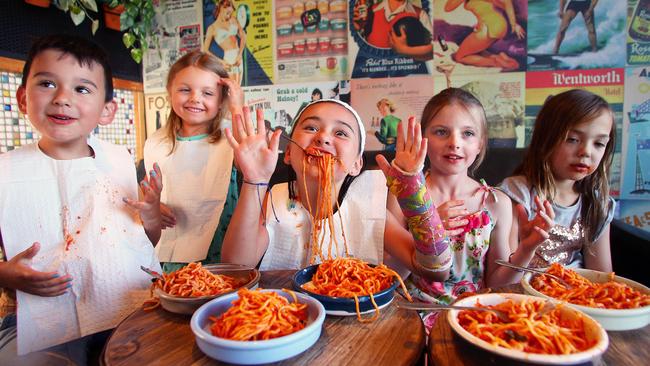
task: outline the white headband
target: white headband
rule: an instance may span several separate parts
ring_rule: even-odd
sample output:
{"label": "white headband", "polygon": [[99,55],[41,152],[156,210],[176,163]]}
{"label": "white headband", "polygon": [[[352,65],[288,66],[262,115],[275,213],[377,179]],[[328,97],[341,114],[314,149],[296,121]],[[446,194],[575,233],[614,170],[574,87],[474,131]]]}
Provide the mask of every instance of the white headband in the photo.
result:
{"label": "white headband", "polygon": [[[304,111],[309,107],[315,104],[323,102],[330,102],[335,103],[343,107],[352,113],[359,127],[360,139],[360,149],[359,156],[363,153],[365,147],[365,143],[366,137],[365,128],[361,119],[357,112],[348,104],[344,102],[337,99],[321,99],[312,101],[303,108],[296,116],[294,120],[294,128],[296,127],[299,120]],[[293,134],[293,130],[292,128],[291,134]]]}

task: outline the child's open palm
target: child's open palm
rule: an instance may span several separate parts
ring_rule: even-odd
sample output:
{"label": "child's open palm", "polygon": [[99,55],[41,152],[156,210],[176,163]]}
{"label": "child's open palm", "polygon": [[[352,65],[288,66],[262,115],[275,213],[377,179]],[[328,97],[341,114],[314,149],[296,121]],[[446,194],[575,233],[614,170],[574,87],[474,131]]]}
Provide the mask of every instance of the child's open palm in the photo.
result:
{"label": "child's open palm", "polygon": [[258,109],[256,115],[257,129],[254,128],[248,107],[244,106],[242,109],[242,115],[235,115],[233,122],[233,128],[236,132],[234,136],[230,129],[226,128],[225,133],[229,143],[233,149],[236,164],[242,173],[245,180],[252,183],[268,183],[276,167],[278,156],[279,141],[281,130],[274,131],[270,138],[268,138],[263,116],[263,111]]}
{"label": "child's open palm", "polygon": [[546,200],[542,203],[541,199],[537,196],[535,196],[534,201],[537,208],[537,213],[533,219],[529,221],[525,208],[520,203],[516,207],[519,225],[519,237],[520,245],[530,250],[534,250],[545,240],[549,238],[549,230],[553,227],[555,215],[550,203]]}
{"label": "child's open palm", "polygon": [[160,218],[160,195],[163,187],[162,180],[162,173],[157,163],[154,163],[153,169],[147,177],[146,175],[140,183],[142,194],[141,200],[136,201],[126,197],[123,199],[125,203],[139,212],[141,220],[145,223],[152,222],[157,222]]}
{"label": "child's open palm", "polygon": [[[397,133],[396,152],[393,164],[402,171],[411,174],[415,174],[421,171],[427,152],[427,139],[422,137],[420,125],[411,115],[408,121],[406,132],[403,131],[402,122],[398,123]],[[376,159],[379,166],[387,177],[390,167],[386,159],[378,154]]]}

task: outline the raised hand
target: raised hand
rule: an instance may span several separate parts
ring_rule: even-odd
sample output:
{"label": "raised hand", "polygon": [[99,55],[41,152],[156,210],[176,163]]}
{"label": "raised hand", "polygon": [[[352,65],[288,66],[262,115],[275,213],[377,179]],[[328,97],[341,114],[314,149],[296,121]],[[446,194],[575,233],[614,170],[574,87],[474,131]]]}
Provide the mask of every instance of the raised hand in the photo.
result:
{"label": "raised hand", "polygon": [[268,183],[275,169],[277,163],[279,142],[281,130],[275,130],[268,139],[263,116],[263,112],[260,108],[256,112],[256,120],[257,129],[254,128],[248,106],[243,106],[241,115],[237,114],[233,119],[233,129],[236,131],[234,135],[230,129],[226,128],[225,133],[227,139],[234,152],[235,162],[242,173],[245,180],[251,183]]}
{"label": "raised hand", "polygon": [[[415,121],[415,117],[411,116],[408,121],[406,132],[404,132],[402,122],[398,123],[397,134],[396,151],[393,163],[398,168],[404,172],[411,174],[415,174],[422,170],[423,164],[426,157],[428,139],[422,138],[420,124]],[[381,155],[377,155],[376,160],[380,168],[386,176],[390,167],[386,159]]]}
{"label": "raised hand", "polygon": [[537,212],[535,216],[532,220],[528,220],[528,216],[524,207],[520,204],[516,206],[519,225],[519,245],[527,249],[532,250],[536,249],[539,245],[549,238],[549,230],[553,227],[555,215],[551,205],[547,200],[542,201],[538,196],[534,196],[534,201],[537,208]]}
{"label": "raised hand", "polygon": [[469,211],[465,208],[463,200],[450,200],[438,206],[437,210],[441,218],[447,236],[453,236],[461,234],[463,232],[463,228],[469,223],[469,220],[461,217],[469,214]]}
{"label": "raised hand", "polygon": [[161,222],[161,228],[164,229],[174,227],[176,224],[176,218],[171,208],[161,202],[160,204]]}
{"label": "raised hand", "polygon": [[64,294],[71,285],[72,278],[68,275],[61,275],[57,272],[43,272],[37,271],[28,266],[26,262],[35,256],[40,249],[40,244],[37,242],[27,249],[19,253],[10,260],[5,262],[0,262],[0,287],[9,288],[40,296],[52,297]]}
{"label": "raised hand", "polygon": [[147,176],[146,174],[144,178],[140,183],[140,187],[142,191],[142,199],[137,201],[127,197],[123,197],[123,201],[128,205],[139,212],[140,217],[145,224],[145,226],[150,222],[158,222],[160,219],[160,194],[163,188],[162,179],[162,173],[157,163],[154,163],[153,168]]}

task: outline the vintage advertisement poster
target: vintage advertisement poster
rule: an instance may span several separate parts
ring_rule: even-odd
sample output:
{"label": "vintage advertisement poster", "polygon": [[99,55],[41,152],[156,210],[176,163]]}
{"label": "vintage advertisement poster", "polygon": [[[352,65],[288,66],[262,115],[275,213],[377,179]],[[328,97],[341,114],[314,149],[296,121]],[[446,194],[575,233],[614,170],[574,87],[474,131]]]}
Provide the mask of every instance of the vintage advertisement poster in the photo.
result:
{"label": "vintage advertisement poster", "polygon": [[650,67],[626,68],[625,88],[624,125],[622,138],[623,142],[624,165],[622,170],[623,174],[620,197],[624,199],[639,200],[646,200],[646,207],[650,212]]}
{"label": "vintage advertisement poster", "polygon": [[203,0],[203,17],[205,36],[200,48],[205,52],[211,52],[222,60],[226,66],[230,77],[238,81],[245,86],[272,84],[273,76],[273,36],[272,5],[270,1],[260,0]]}
{"label": "vintage advertisement poster", "polygon": [[560,9],[561,1],[530,0],[528,4],[528,70],[587,69],[617,67],[623,67],[625,63],[625,52],[626,38],[625,31],[627,16],[627,2],[619,0],[579,1],[564,0],[564,7]]}
{"label": "vintage advertisement poster", "polygon": [[621,199],[619,202],[620,219],[626,223],[646,231],[650,231],[650,206],[647,201],[625,200]]}
{"label": "vintage advertisement poster", "polygon": [[620,188],[621,176],[622,141],[624,80],[624,68],[610,68],[608,69],[577,70],[526,72],[526,83],[525,132],[526,146],[530,142],[537,114],[548,97],[575,88],[587,90],[604,98],[609,104],[613,112],[616,125],[616,139],[614,155],[610,171],[610,194],[614,197],[618,197]]}
{"label": "vintage advertisement poster", "polygon": [[245,103],[249,108],[251,112],[251,116],[256,116],[256,110],[262,109],[267,130],[268,129],[275,129],[275,119],[274,98],[275,94],[272,86],[268,85],[269,86],[257,86],[245,87],[243,88],[245,100]]}
{"label": "vintage advertisement poster", "polygon": [[161,93],[152,93],[146,94],[144,98],[145,106],[145,121],[146,137],[150,136],[158,129],[165,125],[171,109],[171,105],[169,101],[167,92]]}
{"label": "vintage advertisement poster", "polygon": [[149,49],[143,57],[143,83],[145,94],[165,92],[168,71],[172,64],[185,53],[196,50],[200,50],[202,37],[202,14],[200,2],[189,0],[162,0],[157,3],[154,25],[154,33],[159,43],[159,47],[155,48],[153,44],[149,45]]}
{"label": "vintage advertisement poster", "polygon": [[347,33],[348,21],[347,12],[348,8],[346,0],[309,0],[305,1],[283,0],[275,0],[275,27],[273,31],[275,35],[276,66],[275,75],[277,80],[283,83],[293,83],[301,81],[339,80],[348,78],[348,42]]}
{"label": "vintage advertisement poster", "polygon": [[480,1],[446,0],[448,1],[434,1],[434,20],[433,25],[435,38],[433,43],[435,73],[444,75],[455,74],[475,74],[520,71],[526,71],[526,34],[528,9],[526,0]]}
{"label": "vintage advertisement poster", "polygon": [[[275,120],[274,129],[280,129],[290,134],[295,122],[296,115],[311,101],[321,99],[338,99],[349,103],[350,93],[350,80],[343,80],[341,81],[327,81],[307,83],[278,85],[274,87],[275,97],[273,105],[275,116]],[[286,141],[281,139],[281,147],[286,146]]]}
{"label": "vintage advertisement poster", "polygon": [[397,126],[400,121],[406,122],[410,116],[415,116],[417,121],[421,118],[422,112],[426,104],[433,94],[429,88],[423,88],[422,85],[432,85],[434,79],[429,75],[398,78],[372,79],[352,79],[351,84],[352,97],[351,104],[363,120],[366,131],[366,151],[394,151],[396,146]]}
{"label": "vintage advertisement poster", "polygon": [[390,0],[350,0],[348,15],[350,20],[350,36],[349,53],[353,61],[351,76],[355,78],[375,78],[398,77],[412,75],[431,74],[432,64],[432,49],[431,45],[432,35],[431,8],[432,0],[404,0],[400,1]]}
{"label": "vintage advertisement poster", "polygon": [[482,104],[486,113],[488,129],[488,146],[494,148],[523,148],[525,144],[524,112],[525,108],[525,73],[521,72],[512,73],[465,75],[453,75],[451,79],[438,75],[434,79],[434,90],[435,94],[448,87],[447,80],[452,81],[449,86],[461,88],[472,93]]}
{"label": "vintage advertisement poster", "polygon": [[650,64],[650,0],[628,0],[627,44],[627,62],[629,65]]}

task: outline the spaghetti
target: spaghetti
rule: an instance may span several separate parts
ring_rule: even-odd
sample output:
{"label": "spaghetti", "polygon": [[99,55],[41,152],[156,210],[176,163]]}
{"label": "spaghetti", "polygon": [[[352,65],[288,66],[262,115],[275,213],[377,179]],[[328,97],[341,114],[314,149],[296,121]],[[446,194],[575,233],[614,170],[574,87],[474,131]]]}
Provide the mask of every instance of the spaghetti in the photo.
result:
{"label": "spaghetti", "polygon": [[[304,190],[307,194],[306,166],[315,164],[318,168],[319,189],[316,201],[316,207],[312,206],[309,199],[305,200],[312,224],[311,239],[310,237],[311,249],[310,265],[320,259],[318,268],[313,277],[311,282],[302,286],[305,290],[325,296],[354,298],[358,321],[369,322],[376,320],[379,315],[379,308],[375,301],[374,294],[391,287],[395,277],[399,280],[406,295],[411,302],[410,296],[399,274],[382,264],[378,266],[373,267],[359,259],[351,258],[348,250],[347,241],[343,228],[342,218],[334,186],[334,164],[341,162],[333,155],[314,149],[307,149],[303,159],[303,174]],[[371,318],[362,319],[359,304],[359,296],[369,296],[376,312]],[[340,253],[339,244],[334,234],[334,206],[337,209],[343,238],[344,257],[337,257]],[[325,237],[324,225],[328,226],[330,234],[328,243]],[[324,245],[327,245],[326,255],[324,251]]]}
{"label": "spaghetti", "polygon": [[529,353],[555,355],[571,354],[584,351],[592,347],[598,342],[594,339],[589,340],[586,334],[583,316],[576,312],[577,316],[573,318],[563,317],[561,313],[561,305],[549,311],[543,310],[545,304],[543,301],[527,300],[516,302],[512,300],[508,300],[499,304],[491,306],[484,306],[477,301],[476,306],[504,311],[509,317],[509,321],[503,321],[495,314],[489,311],[471,310],[460,311],[458,315],[458,322],[463,328],[473,335],[495,346],[521,351]]}
{"label": "spaghetti", "polygon": [[[376,320],[379,315],[379,309],[374,299],[374,294],[389,288],[392,284],[395,277],[400,281],[403,291],[411,302],[411,298],[401,278],[397,273],[383,264],[373,267],[359,259],[353,258],[338,258],[324,261],[319,265],[310,282],[305,283],[302,287],[306,290],[316,294],[334,297],[354,298],[358,321],[367,322]],[[358,296],[369,296],[375,309],[373,317],[366,319],[361,318]]]}
{"label": "spaghetti", "polygon": [[574,304],[590,307],[609,309],[629,309],[642,307],[650,305],[650,295],[641,292],[625,284],[613,281],[613,273],[610,274],[610,280],[603,283],[594,283],[572,270],[565,268],[559,264],[555,263],[548,268],[547,273],[558,276],[573,287],[569,289],[548,276],[540,275],[533,278],[531,285],[538,291],[548,296]]}
{"label": "spaghetti", "polygon": [[153,289],[159,288],[166,293],[172,296],[187,298],[219,295],[234,290],[242,285],[241,281],[229,276],[223,275],[215,274],[202,267],[201,263],[197,262],[193,262],[178,270],[167,274],[163,274],[163,281],[157,280],[151,285],[152,299],[146,301],[144,310],[150,310],[156,308],[159,304],[159,300],[153,296]]}
{"label": "spaghetti", "polygon": [[219,317],[209,317],[213,322],[210,328],[212,334],[217,337],[241,341],[251,341],[266,340],[291,334],[302,329],[306,326],[308,316],[307,305],[299,303],[295,294],[288,290],[282,290],[292,295],[293,303],[275,292],[264,292],[257,290],[252,291],[242,287],[238,292],[238,297],[230,308]]}

